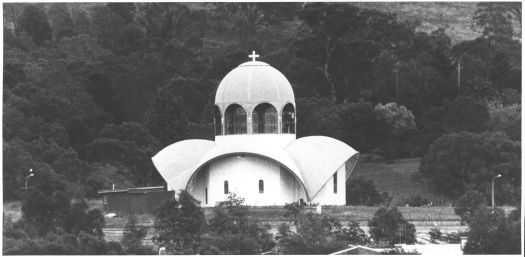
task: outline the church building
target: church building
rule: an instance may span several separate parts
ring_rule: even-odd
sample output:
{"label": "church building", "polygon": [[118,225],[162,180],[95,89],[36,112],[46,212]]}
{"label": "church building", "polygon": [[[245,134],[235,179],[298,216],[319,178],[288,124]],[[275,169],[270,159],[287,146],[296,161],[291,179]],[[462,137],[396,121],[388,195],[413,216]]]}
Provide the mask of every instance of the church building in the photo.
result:
{"label": "church building", "polygon": [[180,141],[166,147],[152,158],[154,165],[167,183],[168,190],[186,190],[201,203],[203,207],[213,206],[227,199],[231,192],[245,199],[245,204],[253,206],[262,206],[283,205],[287,203],[298,202],[326,205],[345,205],[346,200],[345,183],[357,162],[359,153],[341,141],[326,136],[310,136],[296,139],[296,124],[297,120],[294,94],[290,83],[283,74],[266,63],[254,60],[259,56],[252,52],[252,60],[241,64],[226,75],[219,84],[216,94],[214,116],[215,140],[192,139]]}

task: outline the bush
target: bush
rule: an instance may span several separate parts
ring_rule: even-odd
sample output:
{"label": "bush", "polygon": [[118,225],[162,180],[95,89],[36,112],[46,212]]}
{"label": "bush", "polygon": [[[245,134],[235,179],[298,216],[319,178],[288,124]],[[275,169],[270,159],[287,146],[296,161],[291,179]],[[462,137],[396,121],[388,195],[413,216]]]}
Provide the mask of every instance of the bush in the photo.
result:
{"label": "bush", "polygon": [[464,253],[469,254],[520,254],[522,241],[521,234],[521,221],[519,218],[514,220],[508,217],[501,211],[493,212],[485,208],[479,208],[474,211],[469,225],[468,240],[464,248]]}
{"label": "bush", "polygon": [[432,228],[428,233],[430,237],[431,241],[440,240],[442,237],[442,232],[438,229],[440,228]]}
{"label": "bush", "polygon": [[460,216],[462,220],[467,223],[470,223],[475,210],[482,208],[486,206],[485,201],[486,203],[485,197],[479,192],[474,190],[470,190],[465,193],[456,203],[454,208],[455,214]]}
{"label": "bush", "polygon": [[388,204],[392,198],[386,193],[382,193],[378,191],[374,184],[372,180],[366,180],[362,177],[358,177],[347,181],[346,190],[346,201],[347,205],[355,205],[376,206],[382,204]]}
{"label": "bush", "polygon": [[416,242],[415,234],[416,230],[414,225],[406,221],[396,207],[381,207],[374,215],[371,221],[369,221],[368,225],[370,229],[369,232],[375,242],[386,242],[390,245],[401,243],[412,244]]}
{"label": "bush", "polygon": [[353,223],[349,227],[345,228],[333,218],[324,217],[311,213],[307,213],[299,216],[296,233],[288,231],[287,230],[279,241],[280,254],[329,254],[347,248],[349,243],[362,244],[368,242],[368,239],[364,233],[359,227],[357,223]]}
{"label": "bush", "polygon": [[168,251],[174,252],[178,252],[182,249],[192,251],[196,250],[202,234],[202,227],[205,222],[203,212],[197,201],[186,191],[181,191],[179,194],[179,200],[175,199],[169,200],[155,210],[154,227],[159,231],[154,240],[159,244],[164,245]]}
{"label": "bush", "polygon": [[157,253],[150,247],[144,246],[143,247],[142,242],[143,238],[145,237],[147,232],[146,227],[137,224],[137,217],[131,214],[128,218],[127,222],[124,227],[124,234],[121,243],[125,250],[126,254],[141,255],[153,255]]}

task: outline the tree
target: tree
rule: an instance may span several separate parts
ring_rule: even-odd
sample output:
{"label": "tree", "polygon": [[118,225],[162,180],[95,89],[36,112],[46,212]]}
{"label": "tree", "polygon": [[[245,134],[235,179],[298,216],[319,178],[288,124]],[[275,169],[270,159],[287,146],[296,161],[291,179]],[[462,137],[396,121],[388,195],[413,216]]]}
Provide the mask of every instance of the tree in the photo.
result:
{"label": "tree", "polygon": [[281,233],[282,237],[279,241],[280,254],[329,254],[347,248],[349,244],[355,244],[359,245],[368,243],[368,239],[363,230],[360,229],[358,223],[352,223],[347,226],[342,226],[339,222],[332,218],[319,216],[310,212],[300,215],[296,226],[298,232],[292,232],[288,230],[286,233]]}
{"label": "tree", "polygon": [[156,242],[166,247],[168,251],[175,253],[180,252],[185,252],[189,251],[194,253],[198,246],[202,233],[202,227],[205,223],[204,218],[204,214],[197,201],[186,191],[181,191],[179,194],[178,199],[169,200],[155,210],[155,214],[154,225],[158,232],[158,234],[155,238]]}
{"label": "tree", "polygon": [[199,248],[199,253],[206,253],[213,249],[217,250],[223,254],[260,254],[273,248],[275,244],[272,239],[272,235],[268,232],[269,226],[262,225],[252,218],[249,211],[248,206],[244,205],[244,199],[234,194],[230,194],[227,201],[225,201],[221,207],[214,209],[214,215],[209,221],[208,227],[209,232],[203,240],[203,245]]}
{"label": "tree", "polygon": [[58,41],[64,37],[70,37],[76,35],[74,23],[67,5],[64,3],[55,3],[49,7],[48,14],[53,31],[54,38]]}
{"label": "tree", "polygon": [[521,137],[521,104],[504,105],[498,101],[488,102],[488,107],[490,116],[490,120],[487,126],[493,131],[501,131],[506,133],[511,139],[520,141]]}
{"label": "tree", "polygon": [[466,190],[471,188],[482,192],[488,200],[490,196],[491,184],[491,178],[499,173],[503,176],[496,185],[497,194],[496,199],[500,204],[513,202],[521,199],[518,192],[521,185],[520,157],[520,143],[510,139],[502,132],[486,132],[481,134],[462,132],[461,133],[447,134],[437,139],[430,147],[427,154],[423,157],[420,168],[419,173],[435,191],[455,199],[459,198]]}
{"label": "tree", "polygon": [[474,18],[476,25],[480,26],[484,29],[483,34],[488,37],[506,37],[511,38],[514,36],[513,21],[521,23],[521,6],[513,3],[488,3],[478,3]]}
{"label": "tree", "polygon": [[521,229],[521,223],[519,218],[512,219],[511,217],[507,217],[500,211],[493,212],[485,208],[479,208],[474,211],[471,222],[469,225],[468,240],[464,248],[464,252],[468,254],[520,254],[522,240],[520,235]]}
{"label": "tree", "polygon": [[411,111],[404,106],[393,102],[383,105],[379,103],[374,107],[375,112],[386,121],[386,122],[391,128],[394,135],[396,135],[407,131],[416,130],[416,125],[415,118]]}
{"label": "tree", "polygon": [[146,235],[147,231],[146,227],[138,224],[137,217],[133,215],[130,215],[124,227],[124,234],[121,241],[122,245],[124,249],[127,254],[144,255],[154,255],[155,253],[152,248],[142,245],[142,241]]}
{"label": "tree", "polygon": [[470,224],[475,211],[478,209],[486,207],[486,199],[484,195],[477,191],[471,190],[465,193],[457,202],[454,209],[455,214],[460,216],[462,220],[468,224]]}
{"label": "tree", "polygon": [[378,191],[374,184],[372,180],[367,180],[363,177],[358,177],[347,181],[346,190],[346,205],[355,205],[376,206],[382,204],[388,204],[390,200],[387,193],[382,193]]}
{"label": "tree", "polygon": [[48,18],[46,14],[39,5],[33,4],[29,4],[24,6],[24,8],[20,17],[19,25],[21,30],[27,32],[30,37],[32,38],[34,43],[38,45],[42,45],[44,41],[52,39],[52,30]]}
{"label": "tree", "polygon": [[375,242],[385,242],[392,246],[393,245],[399,243],[413,244],[416,240],[415,235],[415,226],[404,219],[402,215],[397,209],[396,207],[382,207],[374,214],[373,219],[369,221],[368,225],[370,229],[369,233]]}

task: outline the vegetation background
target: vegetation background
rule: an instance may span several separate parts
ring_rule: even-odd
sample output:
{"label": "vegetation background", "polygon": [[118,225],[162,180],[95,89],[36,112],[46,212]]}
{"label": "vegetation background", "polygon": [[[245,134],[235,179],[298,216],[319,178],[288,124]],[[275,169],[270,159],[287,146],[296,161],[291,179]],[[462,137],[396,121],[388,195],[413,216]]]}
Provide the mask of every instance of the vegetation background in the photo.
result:
{"label": "vegetation background", "polygon": [[[421,158],[421,163],[412,179],[435,194],[455,201],[471,190],[481,193],[485,203],[489,199],[492,177],[502,173],[496,184],[496,203],[518,206],[521,198],[521,3],[483,3],[114,3],[4,3],[3,128],[3,201],[21,200],[25,221],[49,221],[47,228],[23,228],[28,237],[42,237],[44,232],[84,233],[82,242],[100,244],[95,238],[100,227],[99,217],[82,205],[83,199],[96,197],[96,190],[110,187],[114,183],[118,188],[164,184],[149,158],[168,144],[187,138],[213,138],[212,113],[215,89],[226,73],[247,59],[247,54],[253,50],[261,54],[261,60],[282,71],[292,84],[296,98],[298,119],[297,136],[324,135],[337,138],[362,152],[362,162],[382,163],[401,158]],[[87,215],[83,228],[69,228],[66,217],[50,221],[53,211],[32,214],[27,201],[29,196],[38,197],[41,211],[59,207]],[[30,178],[30,190],[23,190],[30,168],[36,174]],[[383,195],[369,205],[381,204],[387,196]],[[119,252],[114,245],[106,245],[105,251]],[[406,199],[421,203],[421,199]]]}

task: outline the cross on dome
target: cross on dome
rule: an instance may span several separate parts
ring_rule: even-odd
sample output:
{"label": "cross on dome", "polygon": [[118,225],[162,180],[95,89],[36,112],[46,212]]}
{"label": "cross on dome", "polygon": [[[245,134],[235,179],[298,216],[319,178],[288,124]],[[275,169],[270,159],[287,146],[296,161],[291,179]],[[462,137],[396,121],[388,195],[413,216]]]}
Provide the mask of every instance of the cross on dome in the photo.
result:
{"label": "cross on dome", "polygon": [[254,52],[256,51],[252,51],[252,54],[248,56],[250,57],[248,58],[252,58],[252,61],[256,61],[256,57],[257,58],[260,56]]}

